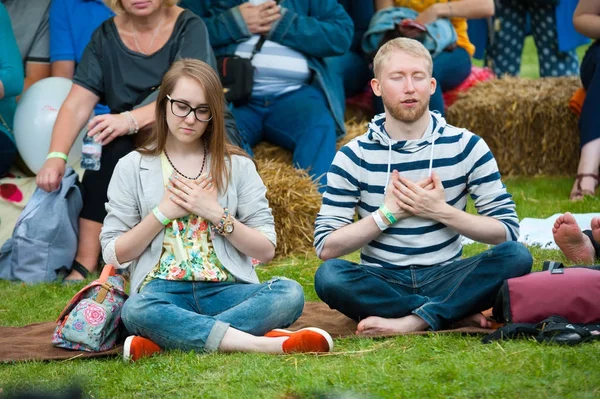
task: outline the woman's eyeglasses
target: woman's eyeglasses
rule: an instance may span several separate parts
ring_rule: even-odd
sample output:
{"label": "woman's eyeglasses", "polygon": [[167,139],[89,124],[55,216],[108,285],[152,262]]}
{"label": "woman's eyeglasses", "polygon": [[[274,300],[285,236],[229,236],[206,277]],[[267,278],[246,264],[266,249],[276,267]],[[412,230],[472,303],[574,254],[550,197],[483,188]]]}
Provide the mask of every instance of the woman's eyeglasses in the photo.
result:
{"label": "woman's eyeglasses", "polygon": [[182,101],[172,99],[168,94],[166,97],[171,104],[171,110],[174,115],[183,118],[187,117],[191,112],[194,112],[195,119],[201,122],[206,122],[211,121],[212,117],[210,109],[207,105],[202,105],[198,107],[193,108],[188,104]]}

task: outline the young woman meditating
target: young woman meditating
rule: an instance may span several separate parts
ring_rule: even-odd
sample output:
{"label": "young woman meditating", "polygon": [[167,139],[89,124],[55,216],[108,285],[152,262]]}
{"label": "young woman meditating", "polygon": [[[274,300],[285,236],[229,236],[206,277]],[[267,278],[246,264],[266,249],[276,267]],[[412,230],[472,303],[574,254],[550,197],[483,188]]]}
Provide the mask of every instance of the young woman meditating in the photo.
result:
{"label": "young woman meditating", "polygon": [[125,342],[124,357],[134,360],[162,349],[282,353],[331,351],[334,342],[324,330],[310,328],[294,332],[273,329],[289,326],[301,315],[304,302],[303,288],[295,281],[275,277],[261,285],[252,265],[252,258],[268,263],[274,256],[276,241],[273,216],[265,195],[266,189],[251,159],[226,142],[224,123],[224,97],[219,78],[211,67],[198,60],[185,59],[176,62],[165,75],[158,95],[153,133],[142,147],[122,158],[117,164],[108,189],[107,215],[101,234],[104,259],[118,268],[130,267],[131,273],[131,296],[125,303],[122,315],[127,330],[132,334]]}

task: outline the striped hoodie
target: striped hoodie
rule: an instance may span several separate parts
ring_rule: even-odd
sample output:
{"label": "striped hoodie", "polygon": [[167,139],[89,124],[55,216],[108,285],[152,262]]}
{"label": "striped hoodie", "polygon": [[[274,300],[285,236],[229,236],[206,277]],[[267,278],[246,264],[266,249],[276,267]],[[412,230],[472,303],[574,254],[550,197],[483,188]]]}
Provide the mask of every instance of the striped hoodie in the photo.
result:
{"label": "striped hoodie", "polygon": [[[436,113],[431,113],[431,121],[423,137],[417,140],[397,141],[390,138],[384,128],[385,114],[375,116],[369,125],[368,132],[345,145],[337,153],[327,176],[327,189],[323,196],[323,202],[315,223],[314,244],[319,256],[329,234],[346,225],[353,223],[356,211],[359,218],[369,217],[383,202],[385,188],[394,169],[398,170],[402,176],[416,182],[428,177],[432,169],[436,171],[444,186],[447,203],[461,210],[466,210],[467,194],[471,196],[479,214],[496,218],[505,226],[507,240],[517,240],[519,233],[519,225],[514,203],[501,180],[496,161],[484,140],[469,131],[446,124],[445,119]],[[415,265],[435,265],[459,258],[462,254],[461,236],[455,231],[433,220],[413,216],[402,220],[384,231],[361,250],[361,263],[369,266],[392,267]]]}

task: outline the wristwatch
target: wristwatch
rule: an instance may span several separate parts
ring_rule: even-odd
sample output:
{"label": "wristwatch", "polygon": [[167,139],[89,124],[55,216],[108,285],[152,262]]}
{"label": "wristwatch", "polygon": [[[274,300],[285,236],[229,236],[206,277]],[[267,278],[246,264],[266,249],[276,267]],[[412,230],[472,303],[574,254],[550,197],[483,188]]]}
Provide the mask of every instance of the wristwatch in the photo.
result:
{"label": "wristwatch", "polygon": [[226,236],[234,232],[234,223],[233,218],[229,214],[223,223],[222,232],[222,236]]}

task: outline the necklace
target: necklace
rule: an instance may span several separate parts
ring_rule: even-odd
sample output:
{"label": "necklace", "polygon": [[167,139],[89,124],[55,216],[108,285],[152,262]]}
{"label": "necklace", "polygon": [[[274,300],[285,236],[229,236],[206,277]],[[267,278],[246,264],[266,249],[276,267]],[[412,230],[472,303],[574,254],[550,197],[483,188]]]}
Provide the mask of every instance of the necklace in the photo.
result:
{"label": "necklace", "polygon": [[165,148],[164,152],[169,163],[178,174],[185,178],[189,180],[196,180],[202,175],[207,155],[207,147],[205,144],[204,149],[203,160],[201,168],[199,173],[195,178],[186,176],[178,170],[170,159],[166,150]]}
{"label": "necklace", "polygon": [[149,54],[149,51],[151,51],[154,42],[156,38],[164,19],[164,15],[159,22],[159,23],[156,28],[155,28],[147,51],[142,51],[142,50],[138,42],[137,35],[138,33],[133,24],[131,18],[129,21],[130,29],[132,30],[133,34],[134,41],[137,49],[139,53],[145,54]]}

